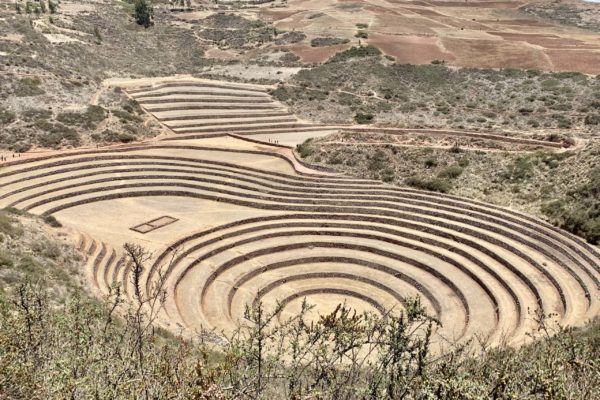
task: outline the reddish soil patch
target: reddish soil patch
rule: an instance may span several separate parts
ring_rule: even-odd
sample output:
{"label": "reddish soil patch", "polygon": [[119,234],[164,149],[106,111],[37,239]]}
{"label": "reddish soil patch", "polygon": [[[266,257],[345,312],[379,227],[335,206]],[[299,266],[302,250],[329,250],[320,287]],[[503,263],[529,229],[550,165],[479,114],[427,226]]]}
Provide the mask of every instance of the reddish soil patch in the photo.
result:
{"label": "reddish soil patch", "polygon": [[[288,9],[263,8],[259,13],[276,22],[276,27],[281,30],[295,30],[304,32],[309,40],[316,37],[329,36],[349,39],[354,44],[358,43],[355,37],[358,22],[368,24],[367,30],[369,37],[366,41],[384,52],[397,58],[399,63],[428,63],[436,59],[448,60],[455,66],[494,68],[531,68],[547,70],[569,70],[580,64],[579,72],[597,71],[595,50],[600,50],[600,34],[567,27],[559,27],[547,21],[534,19],[517,10],[527,3],[523,0],[447,0],[415,0],[290,0]],[[317,49],[297,43],[289,48],[306,63],[320,63],[348,46],[335,46]],[[585,65],[583,61],[574,62],[566,58],[570,56],[545,52],[560,49],[588,51],[592,54],[581,55],[581,60],[594,61],[593,65]]]}
{"label": "reddish soil patch", "polygon": [[600,46],[596,46],[574,39],[560,37],[555,35],[535,34],[527,34],[507,32],[490,31],[489,33],[511,41],[521,41],[540,46],[548,48],[566,48],[575,47],[589,49],[600,49]]}
{"label": "reddish soil patch", "polygon": [[264,19],[271,21],[277,21],[288,18],[298,13],[298,10],[274,10],[266,8],[261,8],[260,13],[261,17],[265,17]]}
{"label": "reddish soil patch", "polygon": [[543,50],[531,46],[525,43],[511,42],[500,40],[442,38],[442,41],[445,48],[457,57],[455,64],[464,67],[495,68],[501,67],[506,68],[517,68],[551,70],[553,66]]}
{"label": "reddish soil patch", "polygon": [[455,1],[430,1],[426,3],[430,6],[441,7],[450,7],[473,8],[484,8],[488,9],[492,8],[497,9],[513,9],[518,8],[524,4],[520,2],[504,1],[487,1],[473,2],[467,1],[463,2]]}
{"label": "reddish soil patch", "polygon": [[367,42],[381,49],[384,53],[395,57],[398,64],[422,64],[429,63],[434,60],[446,60],[448,61],[455,60],[455,56],[440,49],[437,43],[437,38],[433,37],[411,36],[398,36],[379,34],[371,34]]}
{"label": "reddish soil patch", "polygon": [[351,42],[347,44],[343,44],[325,47],[320,47],[314,48],[304,44],[296,44],[288,47],[288,49],[298,56],[303,62],[310,63],[322,63],[330,58],[338,52],[345,50],[352,46]]}
{"label": "reddish soil patch", "polygon": [[513,26],[536,27],[542,27],[544,28],[550,27],[554,26],[537,20],[528,19],[506,20],[497,20],[485,19],[478,21],[484,24],[495,24],[507,26]]}
{"label": "reddish soil patch", "polygon": [[445,17],[445,15],[441,14],[436,11],[426,8],[425,8],[424,8],[402,7],[402,9],[421,15],[426,16]]}
{"label": "reddish soil patch", "polygon": [[549,49],[545,52],[550,59],[554,66],[553,70],[560,71],[579,71],[584,73],[596,75],[600,74],[600,51],[580,50],[556,49]]}

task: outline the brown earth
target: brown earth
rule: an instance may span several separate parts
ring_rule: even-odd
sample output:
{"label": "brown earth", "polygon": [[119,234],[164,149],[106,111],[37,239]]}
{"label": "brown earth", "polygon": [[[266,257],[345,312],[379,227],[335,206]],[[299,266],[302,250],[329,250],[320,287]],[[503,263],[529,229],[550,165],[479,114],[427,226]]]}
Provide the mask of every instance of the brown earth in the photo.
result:
{"label": "brown earth", "polygon": [[[355,24],[368,24],[365,30],[370,38],[365,41],[377,47],[386,54],[396,57],[398,63],[422,64],[437,59],[446,61],[451,65],[466,67],[513,68],[541,69],[551,71],[577,71],[589,74],[600,74],[600,34],[573,27],[559,25],[551,21],[535,18],[519,9],[528,3],[524,1],[482,1],[476,2],[436,1],[420,2],[395,0],[391,1],[289,0],[287,10],[272,10],[265,6],[258,9],[259,18],[272,22],[275,27],[283,31],[301,31],[308,35],[306,40],[289,48],[305,62],[320,62],[338,50],[332,47],[329,52],[301,47],[313,38],[325,33],[337,37],[350,39],[353,45],[359,41],[355,36],[359,29]],[[575,53],[560,54],[564,49],[572,49]]]}

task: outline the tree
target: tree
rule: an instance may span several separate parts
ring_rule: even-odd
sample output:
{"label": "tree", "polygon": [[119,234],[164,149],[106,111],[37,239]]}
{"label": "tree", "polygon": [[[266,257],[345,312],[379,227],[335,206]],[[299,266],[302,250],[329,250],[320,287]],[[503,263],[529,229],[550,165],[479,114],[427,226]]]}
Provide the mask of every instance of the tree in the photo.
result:
{"label": "tree", "polygon": [[102,40],[102,37],[97,27],[95,25],[93,33],[96,40],[96,44],[101,44]]}
{"label": "tree", "polygon": [[48,7],[51,14],[52,14],[56,13],[57,7],[56,2],[55,4],[52,0],[48,0]]}
{"label": "tree", "polygon": [[153,9],[151,5],[145,0],[135,0],[134,7],[134,17],[137,24],[142,25],[146,28],[152,24],[153,13]]}

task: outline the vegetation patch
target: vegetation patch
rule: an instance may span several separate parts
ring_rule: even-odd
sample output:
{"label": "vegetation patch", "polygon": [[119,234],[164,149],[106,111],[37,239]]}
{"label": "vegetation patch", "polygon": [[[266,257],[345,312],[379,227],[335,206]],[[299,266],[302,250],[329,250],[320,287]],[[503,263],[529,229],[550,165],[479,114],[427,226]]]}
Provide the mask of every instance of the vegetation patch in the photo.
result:
{"label": "vegetation patch", "polygon": [[350,42],[350,40],[346,38],[323,37],[318,37],[311,40],[311,46],[314,47],[324,47],[337,45],[346,44]]}
{"label": "vegetation patch", "polygon": [[36,77],[26,77],[20,79],[16,82],[16,86],[13,90],[13,94],[17,97],[21,97],[36,96],[41,95],[46,93],[41,87],[41,80]]}
{"label": "vegetation patch", "polygon": [[307,139],[302,143],[297,145],[296,147],[296,151],[300,156],[302,158],[306,158],[313,154],[313,150],[311,146],[312,139]]}
{"label": "vegetation patch", "polygon": [[106,111],[101,107],[93,105],[89,105],[86,110],[86,111],[82,113],[78,112],[67,112],[58,114],[56,119],[60,122],[66,125],[77,125],[81,127],[92,129],[96,127],[98,123],[102,122],[107,116]]}
{"label": "vegetation patch", "polygon": [[432,179],[417,177],[410,177],[404,180],[404,184],[418,189],[437,192],[446,193],[450,191],[451,187],[448,181],[438,178],[432,178]]}
{"label": "vegetation patch", "polygon": [[543,205],[542,210],[553,222],[562,228],[587,239],[592,244],[600,245],[600,169],[598,167],[590,171],[586,182],[575,189],[568,192],[564,198],[548,202]]}
{"label": "vegetation patch", "polygon": [[0,107],[0,124],[6,125],[11,123],[15,121],[16,119],[16,114],[10,110],[6,108],[2,107]]}

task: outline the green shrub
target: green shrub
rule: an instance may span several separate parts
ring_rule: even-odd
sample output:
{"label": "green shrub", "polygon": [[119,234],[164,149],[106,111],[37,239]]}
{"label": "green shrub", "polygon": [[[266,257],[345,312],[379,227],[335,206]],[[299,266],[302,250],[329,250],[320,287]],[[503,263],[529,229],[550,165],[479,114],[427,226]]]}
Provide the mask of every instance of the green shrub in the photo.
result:
{"label": "green shrub", "polygon": [[461,166],[457,165],[452,165],[439,172],[438,176],[439,178],[443,178],[454,179],[458,177],[463,173],[463,169]]}
{"label": "green shrub", "polygon": [[387,165],[389,161],[388,158],[385,153],[381,150],[377,150],[369,159],[367,164],[368,170],[373,172],[378,171],[382,169]]}
{"label": "green shrub", "polygon": [[350,42],[350,40],[346,38],[323,37],[319,37],[311,40],[311,47],[322,47],[338,45],[345,44]]}
{"label": "green shrub", "polygon": [[17,238],[23,235],[23,229],[17,221],[11,216],[4,212],[0,212],[0,232],[8,236],[13,238]]}
{"label": "green shrub", "polygon": [[370,113],[367,113],[359,112],[355,114],[354,119],[356,123],[361,124],[368,124],[374,121],[374,115]]}
{"label": "green shrub", "polygon": [[301,158],[305,158],[308,157],[314,153],[314,151],[311,145],[312,139],[313,138],[309,138],[302,143],[297,145],[296,148],[297,153],[299,154]]}
{"label": "green shrub", "polygon": [[80,139],[79,135],[75,129],[63,125],[59,123],[53,124],[47,122],[37,126],[44,131],[37,136],[36,137],[36,141],[41,147],[57,149],[65,145],[76,146],[80,145]]}
{"label": "green shrub", "polygon": [[77,125],[85,128],[92,129],[96,127],[98,123],[102,122],[107,116],[106,111],[102,107],[93,105],[89,105],[85,112],[81,113],[77,112],[67,112],[59,114],[56,119],[62,123],[66,125]]}
{"label": "green shrub", "polygon": [[514,182],[520,182],[533,177],[534,167],[535,161],[530,157],[526,156],[522,156],[517,158],[514,162],[507,167],[502,176],[507,180]]}
{"label": "green shrub", "polygon": [[355,37],[363,39],[368,39],[368,33],[365,31],[358,31],[355,35]]}
{"label": "green shrub", "polygon": [[34,108],[35,109],[28,109],[24,111],[20,114],[21,119],[28,122],[38,122],[42,120],[47,120],[52,117],[52,113],[50,110]]}
{"label": "green shrub", "polygon": [[437,178],[430,179],[417,177],[410,177],[403,182],[409,186],[414,187],[418,189],[438,192],[445,193],[450,192],[451,186],[447,181]]}
{"label": "green shrub", "polygon": [[0,250],[0,270],[3,268],[7,267],[11,268],[14,264],[14,261],[11,255],[2,250]]}
{"label": "green shrub", "polygon": [[42,81],[37,77],[26,77],[18,80],[14,93],[15,96],[20,97],[35,96],[44,94],[45,92],[40,86]]}
{"label": "green shrub", "polygon": [[16,117],[15,113],[8,109],[3,107],[0,107],[0,124],[9,124],[15,121]]}
{"label": "green shrub", "polygon": [[137,24],[143,26],[147,28],[152,25],[152,20],[154,16],[153,13],[153,9],[152,5],[145,0],[134,0],[134,18]]}
{"label": "green shrub", "polygon": [[328,160],[327,163],[333,165],[338,165],[343,163],[343,161],[342,157],[338,154],[333,154],[335,155],[331,155]]}
{"label": "green shrub", "polygon": [[466,168],[470,163],[469,159],[465,157],[463,157],[458,160],[458,165],[463,168]]}
{"label": "green shrub", "polygon": [[62,224],[52,215],[44,215],[43,217],[43,221],[50,226],[56,228],[62,227]]}
{"label": "green shrub", "polygon": [[384,182],[389,183],[394,181],[395,177],[395,171],[391,168],[389,167],[380,172],[380,179]]}
{"label": "green shrub", "polygon": [[449,150],[450,153],[457,154],[462,152],[463,151],[458,144],[454,144]]}
{"label": "green shrub", "polygon": [[111,113],[115,116],[120,119],[121,122],[138,122],[138,123],[142,121],[142,118],[127,111],[115,110],[111,110]]}
{"label": "green shrub", "polygon": [[371,45],[365,46],[355,46],[351,48],[344,51],[338,53],[328,61],[328,63],[335,62],[345,61],[354,58],[364,58],[377,56],[381,56],[381,51],[377,48]]}
{"label": "green shrub", "polygon": [[62,251],[59,245],[54,241],[46,239],[42,239],[44,240],[39,240],[35,241],[32,245],[32,250],[38,255],[49,259],[56,260],[60,258]]}
{"label": "green shrub", "polygon": [[142,114],[143,110],[137,101],[133,99],[126,98],[121,104],[122,108],[127,112],[133,114]]}
{"label": "green shrub", "polygon": [[428,168],[436,167],[438,164],[438,163],[437,159],[433,157],[428,157],[424,162],[425,167]]}
{"label": "green shrub", "polygon": [[572,124],[572,121],[567,117],[561,114],[553,114],[552,117],[557,123],[558,128],[566,129],[571,128]]}
{"label": "green shrub", "polygon": [[584,123],[587,125],[600,125],[600,114],[589,114],[585,116]]}

